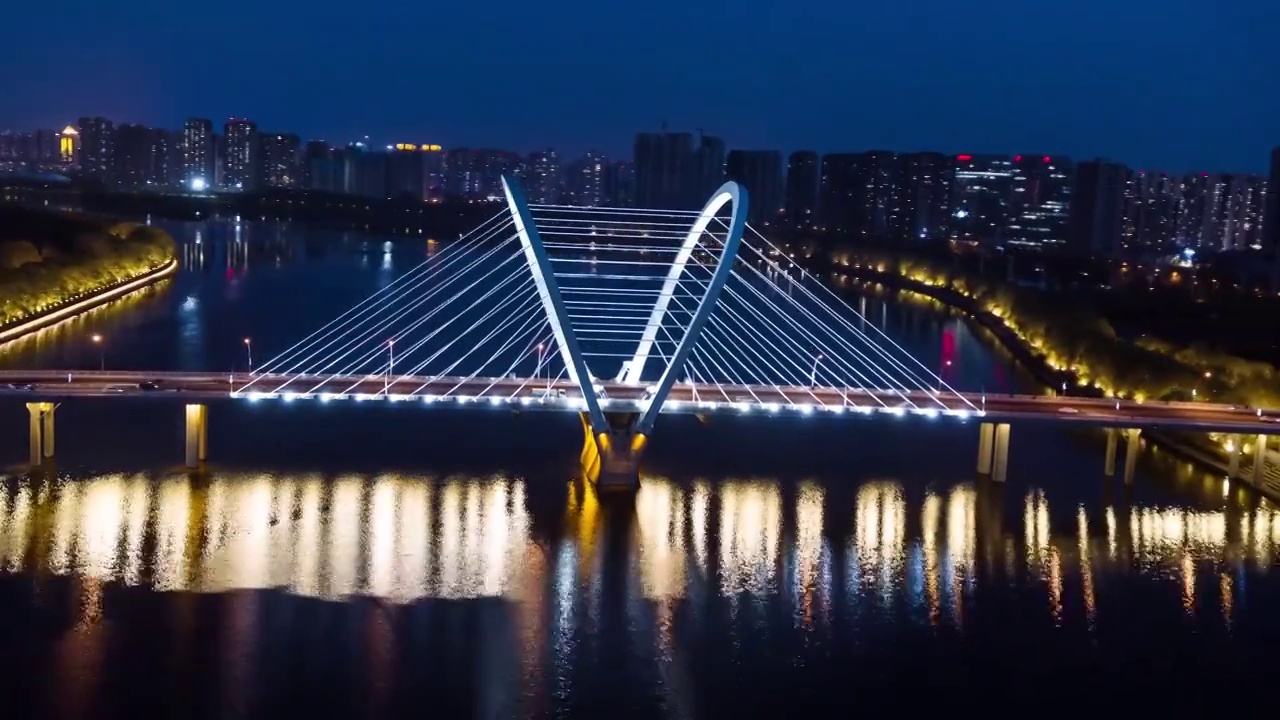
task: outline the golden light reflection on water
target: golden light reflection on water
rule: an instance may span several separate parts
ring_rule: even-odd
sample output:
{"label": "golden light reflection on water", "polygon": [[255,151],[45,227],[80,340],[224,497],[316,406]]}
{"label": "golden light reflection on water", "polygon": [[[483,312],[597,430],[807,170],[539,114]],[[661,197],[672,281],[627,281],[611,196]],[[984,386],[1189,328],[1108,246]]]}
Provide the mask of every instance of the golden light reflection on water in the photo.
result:
{"label": "golden light reflection on water", "polygon": [[[60,483],[48,491],[48,503],[33,502],[39,480],[15,480],[0,497],[0,555],[7,570],[30,569],[33,562],[51,572],[172,590],[212,593],[245,589],[282,588],[301,595],[337,599],[361,593],[403,602],[423,597],[458,598],[506,596],[520,575],[531,539],[521,482],[499,478],[446,480],[439,483],[388,475],[370,479],[351,476],[328,480],[317,477],[281,478],[262,474],[216,478],[204,484],[179,475],[155,480],[142,476],[106,475],[92,480]],[[47,517],[47,551],[41,559],[31,552],[39,546],[39,517]]]}
{"label": "golden light reflection on water", "polygon": [[[1266,573],[1280,541],[1280,513],[1267,507],[1223,510],[1080,504],[1055,519],[1047,492],[1030,490],[1005,522],[987,508],[992,496],[967,483],[924,491],[913,502],[903,485],[888,480],[864,484],[851,494],[811,480],[788,487],[768,480],[678,482],[649,477],[634,500],[635,523],[625,528],[635,595],[657,604],[662,646],[673,644],[678,605],[714,592],[725,597],[783,598],[798,628],[820,627],[835,607],[919,608],[923,622],[964,627],[966,603],[982,585],[1020,586],[1042,594],[1047,619],[1057,623],[1082,614],[1094,628],[1114,578],[1139,575],[1166,586],[1187,614],[1215,608],[1229,621],[1246,585],[1236,580],[1242,566]],[[195,481],[184,475],[163,476],[111,474],[77,482],[17,477],[0,482],[0,567],[7,571],[71,576],[95,582],[204,593],[276,587],[302,596],[337,599],[363,594],[403,603],[425,598],[500,597],[549,610],[523,613],[525,629],[544,622],[558,634],[592,627],[600,611],[600,578],[608,559],[597,550],[620,516],[603,512],[595,492],[569,486],[561,536],[539,545],[529,513],[525,481],[501,477],[428,479],[398,476],[278,476],[249,473]],[[525,644],[536,645],[540,634],[526,632]]]}
{"label": "golden light reflection on water", "polygon": [[782,498],[778,483],[762,481],[730,481],[720,487],[719,563],[720,567],[720,589],[723,594],[733,596],[743,593],[762,595],[777,591],[781,525],[782,521]]}

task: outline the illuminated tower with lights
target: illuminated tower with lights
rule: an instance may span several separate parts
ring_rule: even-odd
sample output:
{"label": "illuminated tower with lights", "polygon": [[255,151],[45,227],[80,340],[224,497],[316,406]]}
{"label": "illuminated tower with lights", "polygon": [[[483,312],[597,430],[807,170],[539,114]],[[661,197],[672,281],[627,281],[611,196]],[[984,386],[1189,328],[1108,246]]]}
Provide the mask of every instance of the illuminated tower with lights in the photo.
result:
{"label": "illuminated tower with lights", "polygon": [[59,154],[58,158],[60,165],[66,168],[75,167],[78,163],[79,139],[79,133],[74,126],[68,125],[58,134]]}

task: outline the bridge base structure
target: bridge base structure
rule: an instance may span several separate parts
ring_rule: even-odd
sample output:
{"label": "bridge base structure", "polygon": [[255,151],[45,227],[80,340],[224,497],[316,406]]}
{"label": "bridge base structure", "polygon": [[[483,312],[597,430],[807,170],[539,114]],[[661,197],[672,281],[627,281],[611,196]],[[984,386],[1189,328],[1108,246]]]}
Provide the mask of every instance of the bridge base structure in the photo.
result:
{"label": "bridge base structure", "polygon": [[580,458],[584,477],[600,490],[613,491],[636,491],[639,486],[639,464],[647,438],[645,434],[636,430],[637,413],[607,413],[608,426],[602,431],[595,431],[587,414],[582,412],[581,417],[584,434],[584,443]]}
{"label": "bridge base structure", "polygon": [[1010,425],[1006,423],[981,423],[979,430],[979,448],[977,470],[980,475],[989,477],[996,482],[1005,482],[1007,475],[1009,446],[1010,438]]}
{"label": "bridge base structure", "polygon": [[29,413],[29,463],[33,468],[41,465],[47,460],[53,458],[55,453],[55,411],[57,406],[51,402],[30,402],[26,403]]}

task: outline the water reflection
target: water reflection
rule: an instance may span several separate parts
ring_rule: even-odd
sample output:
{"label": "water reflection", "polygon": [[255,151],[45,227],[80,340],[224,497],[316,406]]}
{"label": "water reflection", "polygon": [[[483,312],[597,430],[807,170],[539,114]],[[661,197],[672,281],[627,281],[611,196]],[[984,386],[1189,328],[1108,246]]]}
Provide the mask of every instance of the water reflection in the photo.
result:
{"label": "water reflection", "polygon": [[[635,575],[625,585],[629,600],[659,605],[658,638],[667,647],[676,642],[675,608],[683,602],[702,603],[708,593],[739,603],[782,604],[797,629],[823,628],[837,604],[855,615],[867,612],[963,629],[969,606],[1003,587],[1029,588],[1040,594],[1049,622],[1062,623],[1074,612],[1093,626],[1104,607],[1109,578],[1139,576],[1170,585],[1187,614],[1217,608],[1225,622],[1231,622],[1244,566],[1266,573],[1280,541],[1280,513],[1270,508],[1199,510],[1175,507],[1067,505],[1057,523],[1044,490],[1030,490],[1017,508],[1022,522],[1007,522],[985,505],[1007,489],[966,485],[926,490],[913,502],[902,485],[892,481],[865,482],[851,495],[810,480],[789,486],[769,479],[680,482],[650,477],[634,500],[634,523],[623,523],[625,562],[609,550],[618,515],[605,513],[591,489],[570,485],[558,539],[536,537],[524,480],[504,477],[466,478],[276,476],[264,474],[219,475],[211,480],[114,474],[78,481],[10,477],[0,488],[0,566],[8,573],[50,574],[164,590],[210,593],[269,588],[330,600],[369,595],[399,604],[424,599],[502,598],[547,609],[547,626],[564,638],[597,621],[609,594],[602,590],[602,574]],[[543,623],[543,610],[529,610],[522,628]],[[536,646],[542,633],[531,633],[525,643]]]}

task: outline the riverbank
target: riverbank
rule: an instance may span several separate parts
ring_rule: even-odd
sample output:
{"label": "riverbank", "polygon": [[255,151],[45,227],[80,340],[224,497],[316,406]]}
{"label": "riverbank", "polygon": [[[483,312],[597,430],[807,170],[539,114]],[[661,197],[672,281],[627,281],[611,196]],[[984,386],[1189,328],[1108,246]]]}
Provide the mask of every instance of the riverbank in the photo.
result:
{"label": "riverbank", "polygon": [[[1052,391],[1061,392],[1064,387],[1072,388],[1072,395],[1102,396],[1099,390],[1083,383],[1071,373],[1055,369],[1044,355],[1038,353],[1024,342],[1015,329],[1001,317],[984,309],[977,301],[949,287],[929,284],[903,276],[864,266],[839,266],[834,271],[863,282],[878,284],[893,290],[917,294],[932,299],[960,312],[970,321],[989,331],[1003,347],[1039,382]],[[1143,436],[1151,442],[1194,464],[1229,477],[1230,459],[1222,442],[1214,438],[1190,437],[1163,431],[1144,431]],[[1273,500],[1280,500],[1280,484],[1270,477],[1254,490]],[[1252,462],[1246,456],[1241,463],[1236,480],[1251,477]],[[1238,453],[1242,448],[1232,448]]]}
{"label": "riverbank", "polygon": [[135,277],[120,281],[77,297],[67,302],[20,320],[0,325],[0,345],[13,341],[149,287],[175,273],[179,267],[178,259],[174,258],[167,263]]}

